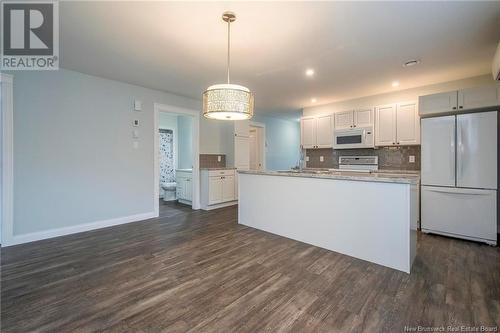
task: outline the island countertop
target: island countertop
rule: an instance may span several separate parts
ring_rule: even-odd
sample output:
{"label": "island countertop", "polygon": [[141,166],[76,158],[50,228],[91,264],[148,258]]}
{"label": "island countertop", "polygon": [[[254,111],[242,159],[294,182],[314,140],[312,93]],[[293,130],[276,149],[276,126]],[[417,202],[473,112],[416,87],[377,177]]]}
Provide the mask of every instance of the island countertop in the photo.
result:
{"label": "island countertop", "polygon": [[369,173],[346,171],[337,171],[315,170],[296,171],[288,170],[280,171],[260,170],[238,170],[238,173],[245,174],[276,176],[293,177],[312,178],[342,180],[377,182],[391,183],[410,184],[418,184],[420,180],[419,174],[415,173],[408,173],[394,172],[381,170],[373,173]]}

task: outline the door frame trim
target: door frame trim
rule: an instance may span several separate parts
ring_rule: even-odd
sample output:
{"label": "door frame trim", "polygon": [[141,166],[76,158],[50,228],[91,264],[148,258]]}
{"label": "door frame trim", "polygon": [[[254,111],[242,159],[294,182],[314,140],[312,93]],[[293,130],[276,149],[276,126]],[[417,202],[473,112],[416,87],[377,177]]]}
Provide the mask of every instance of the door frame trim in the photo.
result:
{"label": "door frame trim", "polygon": [[13,111],[13,76],[11,75],[0,73],[0,89],[1,97],[0,101],[1,121],[1,133],[2,143],[1,147],[2,155],[1,196],[1,244],[6,245],[12,242],[14,236],[13,232],[14,194],[14,150],[14,134]]}
{"label": "door frame trim", "polygon": [[249,126],[252,127],[256,127],[261,128],[262,132],[262,138],[261,147],[262,155],[261,153],[262,163],[262,170],[266,170],[266,150],[267,146],[266,133],[266,126],[263,122],[250,121]]}

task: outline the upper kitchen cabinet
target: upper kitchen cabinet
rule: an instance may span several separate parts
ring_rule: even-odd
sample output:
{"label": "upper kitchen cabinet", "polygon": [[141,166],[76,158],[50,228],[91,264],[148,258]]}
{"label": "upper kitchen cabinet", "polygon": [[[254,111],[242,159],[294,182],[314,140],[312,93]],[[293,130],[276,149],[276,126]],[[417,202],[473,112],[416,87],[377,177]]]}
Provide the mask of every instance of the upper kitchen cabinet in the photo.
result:
{"label": "upper kitchen cabinet", "polygon": [[354,123],[354,111],[351,110],[349,111],[336,112],[334,115],[335,121],[335,129],[348,129],[353,127]]}
{"label": "upper kitchen cabinet", "polygon": [[468,109],[481,108],[493,106],[500,105],[500,85],[491,85],[487,86],[477,87],[465,89],[458,91],[458,109],[460,110],[464,109],[464,110]]}
{"label": "upper kitchen cabinet", "polygon": [[482,86],[429,95],[421,96],[419,98],[419,114],[422,116],[459,111],[484,108],[500,105],[500,84],[491,84],[493,85]]}
{"label": "upper kitchen cabinet", "polygon": [[235,136],[244,137],[249,137],[250,133],[250,129],[249,120],[237,120],[239,121],[234,121],[234,134]]}
{"label": "upper kitchen cabinet", "polygon": [[416,145],[420,144],[419,121],[417,110],[417,104],[414,102],[410,102],[406,103],[402,103],[380,106],[375,109],[375,145],[379,146]]}
{"label": "upper kitchen cabinet", "polygon": [[335,129],[337,130],[348,129],[358,127],[363,127],[372,126],[374,121],[373,108],[365,108],[363,109],[354,110],[338,112],[334,114],[335,120]]}
{"label": "upper kitchen cabinet", "polygon": [[409,103],[398,103],[396,111],[396,143],[399,145],[416,145],[420,144],[420,123],[417,108],[416,102],[411,102]]}
{"label": "upper kitchen cabinet", "polygon": [[366,108],[364,109],[359,109],[354,111],[354,127],[365,127],[372,126],[374,122],[374,113],[373,108]]}
{"label": "upper kitchen cabinet", "polygon": [[375,146],[387,146],[396,145],[396,104],[387,105],[381,106],[375,108]]}
{"label": "upper kitchen cabinet", "polygon": [[333,117],[330,115],[325,115],[323,116],[318,116],[316,119],[316,144],[317,148],[331,148],[333,145]]}
{"label": "upper kitchen cabinet", "polygon": [[305,117],[301,118],[301,144],[302,148],[308,149],[315,148],[331,148],[333,145],[333,115],[320,115],[322,116]]}
{"label": "upper kitchen cabinet", "polygon": [[450,92],[440,93],[429,95],[419,97],[419,112],[421,116],[430,114],[451,112],[457,110],[458,92],[456,91],[452,91]]}
{"label": "upper kitchen cabinet", "polygon": [[315,148],[316,142],[316,118],[314,117],[305,117],[301,118],[301,146],[304,148]]}

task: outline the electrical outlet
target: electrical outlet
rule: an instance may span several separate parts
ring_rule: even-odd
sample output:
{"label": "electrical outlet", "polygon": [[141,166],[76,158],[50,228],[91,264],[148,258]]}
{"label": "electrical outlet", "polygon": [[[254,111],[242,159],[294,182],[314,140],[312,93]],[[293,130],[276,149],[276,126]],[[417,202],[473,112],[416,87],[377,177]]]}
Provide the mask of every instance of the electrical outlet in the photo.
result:
{"label": "electrical outlet", "polygon": [[305,162],[309,162],[309,156],[306,156],[305,160],[307,161]]}
{"label": "electrical outlet", "polygon": [[415,163],[415,156],[414,155],[410,155],[409,158],[409,163]]}
{"label": "electrical outlet", "polygon": [[133,147],[134,149],[138,149],[139,147],[139,142],[137,141],[133,141]]}
{"label": "electrical outlet", "polygon": [[219,154],[217,157],[217,161],[220,162],[221,162],[221,157]]}
{"label": "electrical outlet", "polygon": [[320,162],[324,162],[324,156],[320,156]]}

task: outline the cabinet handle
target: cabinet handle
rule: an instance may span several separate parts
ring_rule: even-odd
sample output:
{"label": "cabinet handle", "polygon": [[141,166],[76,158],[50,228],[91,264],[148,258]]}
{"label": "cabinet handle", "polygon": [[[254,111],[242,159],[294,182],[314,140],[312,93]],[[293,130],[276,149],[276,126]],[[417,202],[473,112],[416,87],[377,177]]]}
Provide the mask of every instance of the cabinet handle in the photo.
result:
{"label": "cabinet handle", "polygon": [[463,106],[459,106],[460,109],[463,109]]}
{"label": "cabinet handle", "polygon": [[353,125],[353,127],[356,127],[356,125]]}
{"label": "cabinet handle", "polygon": [[400,145],[400,142],[397,142],[398,145]]}
{"label": "cabinet handle", "polygon": [[394,142],[391,144],[395,145],[397,143]]}
{"label": "cabinet handle", "polygon": [[455,110],[458,108],[454,107],[451,109]]}

